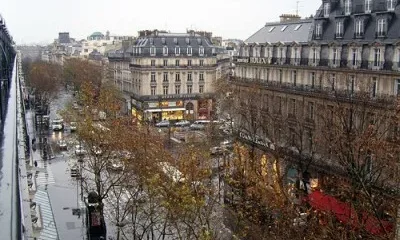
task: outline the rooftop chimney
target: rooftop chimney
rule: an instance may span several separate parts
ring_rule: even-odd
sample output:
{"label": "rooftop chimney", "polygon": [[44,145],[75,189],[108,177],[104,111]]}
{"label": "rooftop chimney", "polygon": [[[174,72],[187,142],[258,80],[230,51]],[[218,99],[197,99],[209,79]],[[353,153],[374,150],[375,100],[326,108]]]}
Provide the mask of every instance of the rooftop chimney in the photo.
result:
{"label": "rooftop chimney", "polygon": [[280,21],[281,23],[286,22],[291,22],[300,20],[302,18],[299,15],[295,14],[284,14],[280,15]]}

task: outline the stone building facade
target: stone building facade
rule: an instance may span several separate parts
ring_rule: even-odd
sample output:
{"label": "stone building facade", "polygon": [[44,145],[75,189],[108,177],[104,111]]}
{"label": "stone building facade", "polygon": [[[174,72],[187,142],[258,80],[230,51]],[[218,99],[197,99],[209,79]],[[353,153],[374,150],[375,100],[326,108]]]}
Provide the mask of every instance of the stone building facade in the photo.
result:
{"label": "stone building facade", "polygon": [[141,31],[137,40],[125,46],[121,49],[108,54],[110,66],[114,74],[115,85],[129,98],[131,112],[134,117],[140,120],[153,121],[189,119],[210,119],[214,116],[213,86],[218,74],[218,66],[217,51],[207,36],[199,35],[194,32],[179,34],[156,31]]}

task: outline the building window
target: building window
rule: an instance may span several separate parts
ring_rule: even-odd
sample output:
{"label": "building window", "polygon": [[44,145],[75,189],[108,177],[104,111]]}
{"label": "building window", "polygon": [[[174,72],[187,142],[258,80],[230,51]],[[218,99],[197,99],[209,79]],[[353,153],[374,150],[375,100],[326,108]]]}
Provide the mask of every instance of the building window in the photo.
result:
{"label": "building window", "polygon": [[154,95],[152,96],[156,95],[156,86],[151,86],[151,95]]}
{"label": "building window", "polygon": [[376,97],[378,89],[378,82],[376,77],[373,77],[372,84],[372,90],[371,88],[372,92],[371,90],[372,97]]}
{"label": "building window", "polygon": [[192,66],[192,60],[188,60],[187,64],[188,66]]}
{"label": "building window", "polygon": [[199,73],[199,81],[204,81],[204,73],[200,72],[202,73]]}
{"label": "building window", "polygon": [[293,117],[297,116],[296,115],[296,101],[295,99],[291,99],[290,102],[290,113],[292,116]]}
{"label": "building window", "polygon": [[180,60],[176,60],[175,62],[175,66],[179,66],[180,64]]}
{"label": "building window", "polygon": [[187,81],[190,82],[192,81],[192,73],[190,72],[188,72],[187,77]]}
{"label": "building window", "polygon": [[349,80],[349,84],[348,89],[351,94],[353,94],[355,89],[355,75],[350,75]]}
{"label": "building window", "polygon": [[168,86],[163,86],[163,93],[164,95],[168,95]]}
{"label": "building window", "polygon": [[312,48],[312,63],[315,64],[317,63],[317,59],[318,57],[317,53],[318,53],[316,48]]}
{"label": "building window", "polygon": [[313,90],[315,86],[316,74],[315,72],[311,72],[310,74],[311,82],[311,87]]}
{"label": "building window", "polygon": [[175,47],[175,55],[180,55],[180,47]]}
{"label": "building window", "polygon": [[199,64],[200,66],[204,66],[204,60],[200,60]]}
{"label": "building window", "polygon": [[397,0],[387,0],[387,10],[390,11],[394,11],[395,9],[395,1]]}
{"label": "building window", "polygon": [[175,80],[176,82],[180,82],[180,73],[176,73],[175,76]]}
{"label": "building window", "polygon": [[377,25],[377,35],[378,37],[382,37],[386,36],[387,23],[386,19],[382,18],[378,20]]}
{"label": "building window", "polygon": [[372,9],[372,0],[365,0],[365,13],[371,13]]}
{"label": "building window", "polygon": [[163,82],[168,82],[168,72],[164,72],[163,75]]}
{"label": "building window", "polygon": [[343,22],[342,21],[338,21],[337,23],[336,21],[336,38],[342,38],[344,33],[343,24]]}
{"label": "building window", "polygon": [[163,54],[164,56],[168,55],[168,48],[169,47],[165,46],[163,48]]}
{"label": "building window", "polygon": [[323,8],[324,12],[323,10],[324,16],[325,17],[329,17],[330,11],[330,3],[324,3],[324,10]]}
{"label": "building window", "polygon": [[313,150],[313,135],[311,130],[308,130],[307,133],[307,137],[308,151],[311,153]]}
{"label": "building window", "polygon": [[189,45],[190,44],[190,40],[191,39],[187,38],[184,40],[187,42],[185,43]]}
{"label": "building window", "polygon": [[357,66],[358,56],[358,50],[357,48],[353,48],[352,51],[352,64],[353,66]]}
{"label": "building window", "polygon": [[323,24],[319,23],[317,25],[316,23],[315,30],[315,37],[317,38],[321,38],[322,36],[322,25]]}
{"label": "building window", "polygon": [[379,48],[375,48],[374,51],[374,67],[379,67],[381,64],[380,59],[381,61],[381,49]]}
{"label": "building window", "polygon": [[396,86],[395,87],[396,93],[395,94],[399,96],[400,94],[400,79],[397,79],[396,82]]}
{"label": "building window", "polygon": [[315,119],[314,118],[314,104],[313,102],[309,102],[308,105],[308,118],[311,120]]}
{"label": "building window", "polygon": [[174,38],[174,43],[177,44],[178,44],[178,39],[176,38]]}
{"label": "building window", "polygon": [[155,60],[151,60],[151,66],[155,66]]}
{"label": "building window", "polygon": [[156,82],[156,73],[155,72],[151,72],[151,82],[154,82],[152,83]]}
{"label": "building window", "polygon": [[163,66],[168,66],[168,60],[164,59],[166,60],[163,60]]}
{"label": "building window", "polygon": [[297,72],[298,71],[294,70],[292,72],[292,81],[294,86],[296,86],[297,82]]}
{"label": "building window", "polygon": [[282,84],[283,78],[283,72],[280,68],[279,73],[279,83]]}
{"label": "building window", "polygon": [[199,85],[199,93],[204,93],[204,85]]}
{"label": "building window", "polygon": [[202,46],[200,46],[199,51],[199,55],[202,56],[204,55],[204,47]]}
{"label": "building window", "polygon": [[192,47],[188,47],[187,50],[187,55],[190,56],[192,55]]}
{"label": "building window", "polygon": [[166,42],[165,38],[162,38],[162,44],[165,45],[166,43]]}
{"label": "building window", "polygon": [[336,74],[331,74],[331,90],[334,91],[335,91],[335,86],[336,78]]}
{"label": "building window", "polygon": [[364,33],[364,20],[362,19],[358,19],[357,21],[356,19],[355,32],[356,37],[363,37]]}
{"label": "building window", "polygon": [[350,15],[351,13],[351,9],[352,5],[351,0],[345,0],[345,15]]}
{"label": "building window", "polygon": [[337,48],[333,48],[332,51],[332,64],[335,66],[339,65],[338,64],[338,58],[339,60],[338,55],[338,50]]}
{"label": "building window", "polygon": [[180,94],[181,85],[175,85],[175,94]]}
{"label": "building window", "polygon": [[190,94],[192,93],[192,85],[187,85],[187,93]]}
{"label": "building window", "polygon": [[153,45],[150,49],[150,54],[151,56],[155,56],[156,54],[156,49]]}

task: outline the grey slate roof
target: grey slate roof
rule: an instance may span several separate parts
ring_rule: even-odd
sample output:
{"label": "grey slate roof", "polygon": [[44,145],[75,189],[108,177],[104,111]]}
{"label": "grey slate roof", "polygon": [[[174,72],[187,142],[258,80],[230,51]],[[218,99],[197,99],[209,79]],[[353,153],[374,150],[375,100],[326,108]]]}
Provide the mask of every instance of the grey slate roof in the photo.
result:
{"label": "grey slate roof", "polygon": [[[372,10],[370,14],[365,14],[364,5],[366,0],[352,0],[351,16],[344,16],[344,7],[339,1],[333,4],[333,0],[329,18],[323,18],[323,6],[321,6],[317,12],[316,18],[316,22],[320,21],[324,22],[323,27],[323,34],[321,39],[315,39],[315,41],[329,42],[335,40],[336,22],[339,17],[346,18],[343,38],[339,39],[343,42],[371,42],[376,39],[380,39],[383,42],[396,42],[400,37],[400,6],[398,2],[394,12],[387,12],[386,7],[386,0],[372,0]],[[386,14],[389,16],[391,15],[387,35],[385,38],[376,37],[377,19]],[[355,25],[357,17],[362,17],[366,18],[366,24],[363,38],[354,38],[355,30]]]}
{"label": "grey slate roof", "polygon": [[[247,43],[263,43],[270,42],[268,43],[287,42],[296,42],[303,43],[309,40],[310,33],[312,29],[313,21],[312,19],[305,19],[296,21],[288,22],[280,22],[268,23],[262,28],[246,40],[244,41]],[[281,31],[285,25],[287,26],[285,30]],[[295,30],[300,24],[301,26],[299,29]]]}
{"label": "grey slate roof", "polygon": [[[156,52],[156,57],[163,57],[163,48],[166,46],[168,49],[168,56],[175,56],[175,47],[180,47],[180,56],[186,56],[188,47],[192,48],[192,56],[199,56],[199,50],[202,46],[204,49],[204,53],[203,57],[209,57],[215,55],[216,51],[216,46],[213,46],[210,40],[206,37],[198,35],[185,34],[163,33],[158,33],[158,35],[151,35],[144,37],[138,38],[134,43],[134,45],[129,46],[126,52],[128,53],[132,53],[133,56],[150,56],[150,48],[155,46]],[[163,43],[163,39],[165,39],[165,43]],[[176,38],[177,42],[174,42]],[[138,52],[140,47],[140,53]],[[186,41],[189,40],[189,43]]]}

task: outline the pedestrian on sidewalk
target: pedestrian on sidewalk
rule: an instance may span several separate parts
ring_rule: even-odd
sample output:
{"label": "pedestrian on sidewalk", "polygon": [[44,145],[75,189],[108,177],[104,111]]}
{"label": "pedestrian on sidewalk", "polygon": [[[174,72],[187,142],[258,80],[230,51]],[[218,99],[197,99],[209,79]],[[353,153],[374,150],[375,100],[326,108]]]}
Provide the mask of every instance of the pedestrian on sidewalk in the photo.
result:
{"label": "pedestrian on sidewalk", "polygon": [[36,160],[34,161],[34,165],[36,168],[38,164]]}

